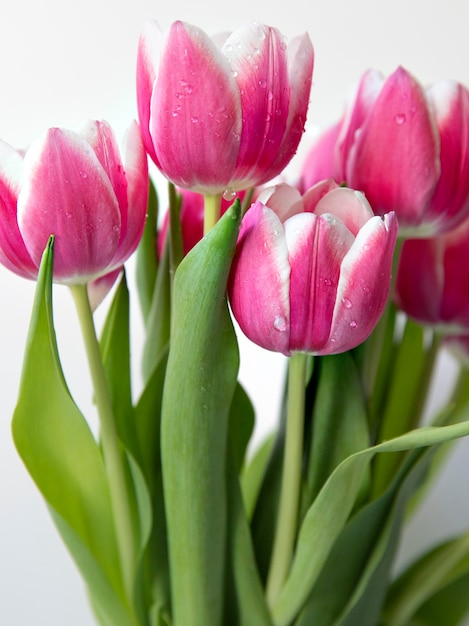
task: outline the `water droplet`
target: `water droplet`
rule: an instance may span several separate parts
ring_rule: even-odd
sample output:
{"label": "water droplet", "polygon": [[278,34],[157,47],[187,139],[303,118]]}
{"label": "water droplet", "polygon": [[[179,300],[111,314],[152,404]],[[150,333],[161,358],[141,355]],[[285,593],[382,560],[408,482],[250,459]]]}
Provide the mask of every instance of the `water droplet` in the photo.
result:
{"label": "water droplet", "polygon": [[328,287],[332,286],[333,283],[331,279],[327,278],[325,279],[324,280],[324,285]]}
{"label": "water droplet", "polygon": [[113,225],[112,229],[114,232],[118,232],[120,231],[120,227],[117,225]]}
{"label": "water droplet", "polygon": [[236,70],[232,70],[232,72],[231,72],[233,77],[236,78],[238,77],[238,72]]}
{"label": "water droplet", "polygon": [[177,117],[178,115],[178,113],[175,109],[172,113],[172,117]]}
{"label": "water droplet", "polygon": [[180,86],[182,87],[185,94],[191,94],[193,90],[193,86],[186,80],[182,79],[179,82]]}
{"label": "water droplet", "polygon": [[351,300],[347,298],[343,298],[342,301],[345,307],[345,308],[349,309],[352,308],[352,304]]}
{"label": "water droplet", "polygon": [[268,122],[271,120],[271,115],[269,114],[268,113],[265,117],[265,121]]}
{"label": "water droplet", "polygon": [[193,116],[190,119],[193,124],[197,124],[198,122],[199,121],[197,117]]}
{"label": "water droplet", "polygon": [[229,201],[234,200],[234,199],[236,196],[236,192],[233,188],[229,187],[222,193],[224,199],[229,202]]}
{"label": "water droplet", "polygon": [[268,100],[271,101],[273,100],[274,96],[272,90],[269,89],[268,92]]}
{"label": "water droplet", "polygon": [[261,79],[258,81],[258,85],[262,88],[265,89],[267,86],[267,81],[265,79]]}
{"label": "water droplet", "polygon": [[406,115],[403,113],[398,113],[400,114],[396,114],[394,119],[396,123],[396,124],[401,125],[405,123],[406,121]]}
{"label": "water droplet", "polygon": [[276,315],[275,319],[273,324],[275,329],[280,332],[284,332],[287,328],[287,321],[285,317],[281,315]]}
{"label": "water droplet", "polygon": [[351,329],[355,329],[357,326],[357,325],[356,321],[352,320],[349,324],[349,326]]}
{"label": "water droplet", "polygon": [[364,245],[363,243],[362,249],[366,251],[370,250],[370,244],[366,243]]}
{"label": "water droplet", "polygon": [[85,179],[89,176],[88,175],[85,171],[80,170],[79,173],[82,178]]}
{"label": "water droplet", "polygon": [[72,213],[68,211],[66,212],[65,213],[65,217],[69,219],[72,217]]}

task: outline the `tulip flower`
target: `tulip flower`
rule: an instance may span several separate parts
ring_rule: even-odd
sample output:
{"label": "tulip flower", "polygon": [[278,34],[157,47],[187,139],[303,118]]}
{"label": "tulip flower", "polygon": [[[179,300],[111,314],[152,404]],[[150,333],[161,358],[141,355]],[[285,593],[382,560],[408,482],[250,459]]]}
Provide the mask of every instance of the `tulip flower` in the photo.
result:
{"label": "tulip flower", "polygon": [[469,219],[467,219],[453,231],[428,239],[406,240],[402,247],[395,289],[395,299],[398,307],[419,322],[441,327],[447,332],[456,333],[469,332]]}
{"label": "tulip flower", "polygon": [[140,123],[146,150],[164,175],[177,186],[210,195],[250,188],[270,180],[282,171],[295,153],[304,129],[312,79],[313,49],[307,33],[296,39],[287,47],[277,29],[262,24],[254,23],[235,31],[219,43],[194,26],[178,21],[164,35],[155,22],[149,23],[140,38],[137,67],[137,98]]}
{"label": "tulip flower", "polygon": [[296,352],[314,353],[320,355],[337,353],[353,348],[366,339],[380,318],[389,293],[393,252],[397,233],[397,221],[393,212],[382,217],[374,216],[363,194],[350,189],[341,188],[331,179],[312,187],[303,196],[295,189],[284,184],[264,191],[247,212],[242,224],[229,281],[230,302],[235,317],[244,333],[254,342],[267,349],[280,352],[288,356]]}
{"label": "tulip flower", "polygon": [[392,210],[396,212],[402,234],[407,237],[424,237],[451,230],[469,214],[469,90],[456,82],[442,81],[425,90],[409,72],[400,67],[386,79],[376,72],[370,71],[363,76],[341,122],[328,131],[330,140],[323,136],[312,148],[303,166],[303,184],[310,185],[317,181],[316,170],[320,169],[321,176],[328,175],[364,192],[375,213],[382,215]]}
{"label": "tulip flower", "polygon": [[43,251],[51,234],[55,236],[54,257],[54,281],[70,285],[81,284],[100,278],[98,291],[102,292],[116,276],[116,272],[135,249],[143,232],[148,194],[148,176],[146,156],[137,123],[133,123],[128,131],[124,165],[111,128],[106,122],[89,121],[79,133],[52,127],[23,154],[4,142],[0,143],[0,262],[17,274],[30,279],[36,278]]}

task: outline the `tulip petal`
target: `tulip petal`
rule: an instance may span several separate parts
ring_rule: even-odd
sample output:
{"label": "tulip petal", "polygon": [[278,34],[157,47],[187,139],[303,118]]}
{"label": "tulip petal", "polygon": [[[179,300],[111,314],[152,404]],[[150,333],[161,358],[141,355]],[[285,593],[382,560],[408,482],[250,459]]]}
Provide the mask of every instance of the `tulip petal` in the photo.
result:
{"label": "tulip petal", "polygon": [[23,167],[23,159],[19,153],[6,143],[0,140],[0,262],[10,270],[26,278],[35,278],[37,274],[37,267],[31,258],[24,244],[17,222],[17,199],[20,191],[21,179]]}
{"label": "tulip petal", "polygon": [[331,214],[338,218],[354,236],[357,236],[360,230],[373,216],[373,212],[369,204],[362,193],[356,191],[351,189],[338,187],[340,188],[333,189],[319,200],[314,211],[318,216],[326,213]]}
{"label": "tulip petal", "polygon": [[335,307],[331,327],[331,334],[322,354],[338,353],[354,348],[365,340],[373,330],[383,311],[389,294],[391,276],[390,271],[398,229],[397,220],[394,213],[389,213],[382,218],[375,216],[363,226],[342,263]]}
{"label": "tulip petal", "polygon": [[283,226],[274,212],[257,201],[253,204],[244,217],[229,280],[230,303],[236,318],[243,332],[253,341],[264,348],[288,355],[290,317],[289,290],[290,267],[288,261],[288,255]]}
{"label": "tulip petal", "polygon": [[287,219],[300,212],[303,213],[303,200],[300,193],[296,188],[286,184],[280,184],[265,189],[260,193],[257,199],[263,204],[267,206],[274,211],[283,224]]}
{"label": "tulip petal", "polygon": [[347,172],[347,168],[346,163],[357,134],[358,129],[362,127],[383,85],[384,81],[383,75],[375,70],[371,69],[364,73],[355,90],[347,106],[342,124],[338,137],[337,153],[336,155],[337,161],[334,177],[341,182],[346,180]]}
{"label": "tulip petal", "polygon": [[347,162],[346,180],[349,185],[364,192],[375,213],[380,215],[398,209],[401,227],[412,227],[420,223],[422,210],[429,202],[440,173],[439,158],[439,141],[436,127],[431,116],[424,91],[418,82],[402,68],[398,68],[385,82],[373,106],[356,139]]}
{"label": "tulip petal", "polygon": [[295,153],[304,132],[307,112],[311,90],[314,61],[314,51],[309,35],[305,34],[291,41],[288,47],[288,66],[290,86],[290,100],[285,132],[275,160],[272,164],[269,179],[283,171]]}
{"label": "tulip petal", "polygon": [[304,193],[319,182],[330,178],[341,177],[337,176],[336,157],[336,152],[338,139],[342,124],[342,120],[326,130],[323,134],[318,137],[309,150],[303,163],[301,171],[300,186],[303,193]]}
{"label": "tulip petal", "polygon": [[[236,178],[245,181],[254,180],[260,184],[271,178],[270,169],[276,158],[285,131],[289,108],[290,94],[286,46],[282,41],[280,33],[276,29],[257,23],[252,23],[234,32],[227,40],[223,49],[240,90],[243,119],[240,150],[236,167]],[[261,173],[266,171],[270,172],[265,180]],[[250,185],[241,184],[245,187]]]}
{"label": "tulip petal", "polygon": [[134,121],[128,129],[125,139],[124,157],[125,161],[125,173],[127,181],[128,209],[125,213],[125,223],[123,219],[119,245],[111,265],[122,264],[136,248],[144,230],[149,191],[148,163],[138,124]]}
{"label": "tulip petal", "polygon": [[152,93],[150,129],[158,162],[167,177],[177,185],[197,191],[200,185],[203,193],[220,193],[226,188],[231,180],[238,154],[241,129],[241,105],[238,87],[225,59],[210,38],[198,28],[177,21],[171,26],[162,54],[159,73]]}
{"label": "tulip petal", "polygon": [[159,167],[150,131],[150,124],[151,110],[150,108],[151,96],[157,76],[158,65],[159,59],[163,45],[163,33],[158,25],[155,21],[151,21],[145,24],[145,25],[139,40],[137,55],[137,107],[145,149]]}
{"label": "tulip petal", "polygon": [[24,159],[24,184],[18,199],[18,224],[24,241],[34,263],[39,265],[42,253],[50,235],[55,234],[54,279],[60,282],[87,282],[89,278],[103,273],[115,253],[119,242],[121,226],[119,208],[113,189],[93,150],[84,140],[74,133],[52,127],[43,138],[32,144]]}
{"label": "tulip petal", "polygon": [[425,219],[435,223],[436,232],[451,230],[469,214],[469,91],[461,85],[454,82],[443,81],[432,86],[428,91],[428,96],[435,114],[440,136],[440,152],[441,174]]}
{"label": "tulip petal", "polygon": [[330,329],[336,298],[341,262],[355,239],[340,221],[327,214],[320,216],[310,213],[303,213],[290,218],[285,224],[285,235],[287,242],[291,271],[290,286],[290,351],[320,352],[330,336]]}
{"label": "tulip petal", "polygon": [[442,236],[429,239],[409,239],[403,242],[399,260],[399,266],[396,281],[394,298],[397,306],[407,314],[417,320],[435,324],[440,321],[440,304],[443,298],[445,276],[443,271],[444,245]]}

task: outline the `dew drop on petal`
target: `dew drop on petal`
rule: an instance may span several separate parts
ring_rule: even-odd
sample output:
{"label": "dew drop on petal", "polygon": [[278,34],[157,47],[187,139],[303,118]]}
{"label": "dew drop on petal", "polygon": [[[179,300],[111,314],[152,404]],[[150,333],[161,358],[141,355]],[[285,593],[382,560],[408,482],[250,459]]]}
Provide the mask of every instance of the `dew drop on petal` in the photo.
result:
{"label": "dew drop on petal", "polygon": [[405,123],[406,121],[406,115],[403,113],[398,113],[400,114],[396,114],[394,118],[396,124],[401,125]]}
{"label": "dew drop on petal", "polygon": [[331,279],[330,278],[326,278],[325,280],[324,278],[324,285],[328,287],[332,286],[332,284],[333,284]]}
{"label": "dew drop on petal", "polygon": [[265,79],[261,79],[258,81],[258,85],[262,88],[265,89],[267,86],[267,81]]}
{"label": "dew drop on petal", "polygon": [[79,174],[80,176],[85,179],[89,176],[88,175],[85,171],[81,170],[80,169]]}
{"label": "dew drop on petal", "polygon": [[276,315],[275,319],[273,324],[275,329],[280,332],[284,332],[287,328],[287,321],[285,317],[281,315]]}
{"label": "dew drop on petal", "polygon": [[342,301],[344,305],[344,307],[348,309],[352,308],[352,304],[351,300],[347,298],[343,298]]}
{"label": "dew drop on petal", "polygon": [[349,323],[349,327],[352,329],[355,329],[357,326],[357,322],[353,320]]}

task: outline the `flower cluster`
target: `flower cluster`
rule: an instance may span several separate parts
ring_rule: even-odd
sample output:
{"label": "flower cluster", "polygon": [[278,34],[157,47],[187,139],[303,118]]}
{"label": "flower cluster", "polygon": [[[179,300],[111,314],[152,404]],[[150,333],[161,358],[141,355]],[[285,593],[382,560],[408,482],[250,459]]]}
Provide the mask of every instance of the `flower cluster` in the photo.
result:
{"label": "flower cluster", "polygon": [[[131,123],[122,155],[108,122],[89,120],[79,132],[53,127],[22,152],[0,141],[0,263],[20,276],[38,281],[13,431],[15,442],[86,582],[97,620],[104,626],[218,626],[223,623],[268,626],[355,624],[430,624],[427,616],[445,614],[431,626],[454,626],[468,607],[469,556],[467,532],[425,555],[396,579],[393,562],[406,506],[420,497],[434,473],[433,447],[469,434],[469,377],[464,359],[452,399],[429,429],[422,427],[424,407],[439,350],[450,343],[469,355],[469,91],[459,83],[443,82],[426,89],[402,66],[386,79],[374,71],[365,72],[341,119],[319,137],[302,164],[297,186],[279,179],[298,149],[308,115],[314,56],[307,33],[287,44],[277,29],[257,22],[213,39],[193,25],[177,21],[164,33],[155,21],[148,24],[139,40],[136,75],[138,120]],[[238,334],[232,319],[251,342],[285,356],[287,378],[277,433],[251,454],[248,448],[255,421],[254,407],[239,380]],[[67,387],[54,331],[52,281],[69,286],[75,301],[89,364],[100,432],[95,438]],[[129,291],[123,266],[135,251],[138,294],[145,326],[142,393],[135,402],[130,373]],[[147,162],[150,158],[169,181],[169,209],[160,220]],[[120,275],[99,341],[92,313]]]}

